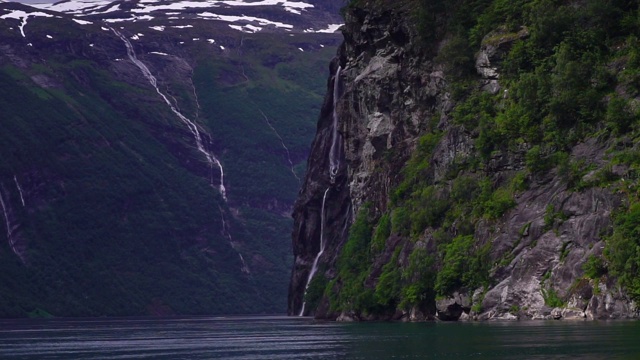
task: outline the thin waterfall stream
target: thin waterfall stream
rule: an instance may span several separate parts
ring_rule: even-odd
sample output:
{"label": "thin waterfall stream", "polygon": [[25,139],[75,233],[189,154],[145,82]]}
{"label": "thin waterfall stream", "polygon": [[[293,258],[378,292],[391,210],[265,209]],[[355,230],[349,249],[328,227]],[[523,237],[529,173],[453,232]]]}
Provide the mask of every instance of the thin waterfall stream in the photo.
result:
{"label": "thin waterfall stream", "polygon": [[[201,134],[209,135],[193,121],[182,114],[177,108],[159,88],[157,84],[157,80],[146,65],[138,59],[131,43],[123,34],[111,27],[111,31],[119,37],[125,44],[128,56],[132,63],[138,67],[149,82],[175,115],[187,126],[194,138],[197,150],[205,156],[205,158],[211,169],[215,166],[219,169],[220,173],[219,186],[219,191],[225,202],[227,201],[226,190],[224,183],[224,171],[221,162],[211,153],[205,149]],[[219,207],[223,229],[223,235],[227,237],[231,246],[239,256],[241,264],[241,271],[246,274],[251,273],[241,253],[237,250],[237,246],[230,234],[223,210]],[[196,97],[196,103],[198,101],[194,86],[193,90]],[[213,177],[210,178],[211,184],[213,187]]]}
{"label": "thin waterfall stream", "polygon": [[24,197],[22,188],[19,183],[17,178],[18,177],[14,175],[14,181],[18,190],[23,207],[26,205]]}
{"label": "thin waterfall stream", "polygon": [[13,225],[9,217],[9,213],[10,209],[8,207],[8,203],[6,203],[1,190],[0,193],[0,204],[4,216],[7,233],[7,240],[11,249],[24,265],[25,261],[23,254],[16,248],[16,240],[13,235],[14,232],[17,226]]}
{"label": "thin waterfall stream", "polygon": [[[323,254],[325,249],[324,232],[325,214],[325,208],[326,198],[329,191],[331,187],[328,187],[325,191],[323,197],[321,209],[321,218],[320,245],[320,249],[318,253],[315,258],[305,286],[305,295],[307,291],[311,281],[317,271],[318,267],[318,263],[320,258]],[[303,304],[299,316],[303,316],[306,304],[306,301],[303,301]]]}
{"label": "thin waterfall stream", "polygon": [[324,237],[325,213],[325,206],[327,195],[334,183],[340,166],[341,145],[341,139],[338,130],[338,114],[336,109],[340,94],[340,75],[342,68],[338,65],[334,78],[333,91],[331,135],[331,144],[329,154],[329,164],[330,186],[324,191],[321,208],[321,215],[320,248],[318,253],[315,258],[305,286],[302,307],[299,316],[303,316],[306,305],[304,298],[308,290],[310,284],[318,269],[318,263],[325,250],[326,243]]}
{"label": "thin waterfall stream", "polygon": [[141,71],[145,77],[164,101],[169,106],[171,110],[187,127],[193,136],[194,138],[197,150],[204,155],[207,162],[212,169],[214,165],[220,170],[219,190],[221,195],[225,201],[227,200],[226,193],[226,189],[224,185],[224,171],[221,162],[211,153],[205,149],[202,138],[201,132],[206,134],[205,130],[200,129],[196,123],[185,116],[171,103],[166,95],[162,92],[160,90],[157,84],[157,80],[146,65],[138,59],[131,43],[123,34],[111,27],[110,26],[111,31],[119,37],[124,43],[126,47],[128,57]]}
{"label": "thin waterfall stream", "polygon": [[237,243],[233,239],[224,215],[223,209],[219,206],[218,208],[220,212],[221,216],[222,224],[222,235],[227,238],[232,248],[236,251],[239,256],[240,260],[242,264],[241,271],[246,274],[250,274],[250,270],[244,258],[241,253],[237,247]]}
{"label": "thin waterfall stream", "polygon": [[287,155],[287,159],[289,163],[290,167],[290,170],[293,175],[297,180],[300,184],[300,179],[296,173],[295,174],[294,166],[293,162],[291,158],[290,152],[287,146],[285,145],[284,140],[266,115],[262,110],[258,108],[259,111],[263,117],[268,126],[274,133],[278,138],[280,142],[282,147],[285,151]]}
{"label": "thin waterfall stream", "polygon": [[333,98],[332,127],[332,140],[329,154],[331,183],[334,183],[340,165],[341,141],[338,131],[338,124],[337,105],[339,97],[340,87],[340,74],[342,69],[339,65],[334,78],[333,91]]}

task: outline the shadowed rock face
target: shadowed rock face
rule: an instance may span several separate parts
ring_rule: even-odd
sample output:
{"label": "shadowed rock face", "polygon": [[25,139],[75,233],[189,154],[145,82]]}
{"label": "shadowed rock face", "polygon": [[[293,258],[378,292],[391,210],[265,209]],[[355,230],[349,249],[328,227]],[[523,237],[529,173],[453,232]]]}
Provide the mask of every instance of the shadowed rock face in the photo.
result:
{"label": "shadowed rock face", "polygon": [[[313,262],[320,249],[320,240],[321,234],[326,242],[324,253],[328,255],[321,257],[318,262],[323,265],[320,269],[326,269],[326,264],[335,261],[335,255],[346,238],[348,227],[352,220],[353,211],[348,189],[344,153],[336,154],[340,159],[340,165],[333,181],[330,172],[331,165],[330,156],[332,140],[333,109],[334,89],[340,88],[333,85],[340,80],[335,77],[338,66],[338,61],[333,61],[330,70],[333,75],[330,79],[328,85],[329,90],[322,108],[316,136],[312,145],[307,173],[304,184],[294,207],[293,253],[295,257],[289,291],[288,312],[291,316],[299,314],[302,308],[303,296]],[[327,190],[324,210],[322,207],[325,192]],[[324,229],[322,223],[322,210],[324,211]]]}
{"label": "shadowed rock face", "polygon": [[[407,56],[414,45],[409,40],[410,29],[393,19],[388,12],[370,20],[369,32],[359,32],[357,22],[347,22],[347,29],[343,32],[346,39],[331,67],[332,75],[341,64],[342,90],[337,102],[338,130],[343,139],[344,159],[334,184],[330,183],[329,168],[334,76],[329,80],[328,89],[310,156],[306,178],[294,210],[294,223],[293,244],[295,259],[289,295],[289,314],[298,314],[301,307],[304,289],[313,259],[318,251],[320,231],[320,210],[323,194],[327,187],[331,187],[326,203],[325,239],[329,242],[321,261],[326,273],[331,274],[340,248],[346,240],[348,227],[364,202],[372,201],[377,211],[385,209],[390,186],[397,182],[399,171],[414,145],[417,136],[426,125],[419,118],[435,111],[436,106],[443,106],[438,90],[444,83],[440,72],[432,69],[431,64]],[[397,161],[390,168],[383,160],[385,153],[393,150]],[[407,79],[398,79],[397,75],[406,72]],[[315,313],[319,317],[333,316],[325,313]],[[399,85],[405,90],[396,92]],[[424,103],[433,104],[424,109]],[[392,29],[385,33],[387,27]]]}
{"label": "shadowed rock face", "polygon": [[[341,64],[343,88],[337,107],[340,132],[344,141],[344,163],[335,184],[330,184],[327,172],[334,77],[329,79],[328,90],[309,160],[307,176],[295,207],[293,242],[295,259],[289,291],[289,313],[297,315],[301,308],[308,273],[319,246],[321,201],[324,190],[331,187],[327,201],[324,228],[329,244],[320,260],[320,272],[329,282],[338,279],[337,261],[348,235],[348,227],[364,203],[370,203],[375,217],[385,213],[394,190],[402,180],[401,170],[416,147],[419,136],[435,128],[443,134],[432,152],[426,181],[446,187],[452,187],[451,170],[459,160],[475,156],[474,134],[451,121],[451,112],[456,104],[447,90],[448,76],[443,66],[436,64],[436,56],[447,39],[429,44],[419,43],[416,31],[406,19],[410,17],[400,8],[367,9],[363,7],[347,10],[343,42],[331,67],[331,74]],[[475,319],[607,319],[637,317],[636,307],[627,295],[617,287],[613,278],[598,282],[584,277],[583,265],[590,256],[601,256],[604,246],[603,236],[611,231],[611,214],[622,202],[620,195],[605,188],[593,187],[579,191],[569,189],[562,175],[553,170],[531,177],[528,188],[515,194],[515,205],[496,220],[481,219],[473,224],[474,242],[477,248],[488,246],[489,286],[485,288],[457,288],[452,296],[426,303],[419,307],[375,314],[357,309],[335,312],[324,295],[316,309],[305,309],[305,314],[313,314],[317,317],[342,320],[392,319],[419,320],[438,318],[442,320]],[[384,266],[398,253],[397,266],[406,270],[413,249],[421,248],[434,255],[438,245],[433,235],[436,229],[428,228],[416,239],[411,240],[393,233],[386,241],[385,248],[372,259],[364,287],[375,290]],[[515,40],[528,37],[528,32],[523,30],[508,37],[493,36],[500,39],[482,47],[476,54],[477,87],[492,94],[504,91],[499,83],[501,60]],[[516,150],[489,158],[483,171],[494,184],[503,183],[525,169],[524,150]],[[570,159],[591,164],[597,168],[604,166],[608,144],[589,139],[571,148]],[[562,300],[564,305],[555,309],[547,305],[550,294]],[[338,280],[327,292],[339,293],[341,284]],[[549,219],[551,210],[559,215]]]}

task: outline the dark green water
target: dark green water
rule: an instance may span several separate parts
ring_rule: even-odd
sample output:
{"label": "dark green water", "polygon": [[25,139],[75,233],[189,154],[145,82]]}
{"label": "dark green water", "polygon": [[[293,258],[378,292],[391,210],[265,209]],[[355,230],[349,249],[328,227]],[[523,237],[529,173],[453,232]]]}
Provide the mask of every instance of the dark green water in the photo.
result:
{"label": "dark green water", "polygon": [[233,317],[223,318],[129,319],[19,320],[0,320],[0,359],[640,359],[640,322],[567,322],[555,321],[476,323],[366,323],[347,324],[328,322],[317,322],[307,318],[265,317]]}

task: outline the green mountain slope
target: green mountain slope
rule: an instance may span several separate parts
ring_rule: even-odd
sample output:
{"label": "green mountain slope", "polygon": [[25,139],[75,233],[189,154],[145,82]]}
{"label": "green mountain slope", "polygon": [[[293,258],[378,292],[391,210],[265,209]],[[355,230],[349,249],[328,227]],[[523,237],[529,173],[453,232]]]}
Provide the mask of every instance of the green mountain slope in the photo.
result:
{"label": "green mountain slope", "polygon": [[206,162],[191,133],[128,58],[123,41],[102,25],[81,25],[66,18],[30,18],[24,39],[9,20],[0,20],[0,102],[2,130],[0,136],[0,193],[3,205],[0,220],[0,317],[51,315],[66,316],[268,313],[284,312],[286,280],[290,270],[290,210],[298,188],[315,122],[315,112],[322,100],[327,64],[335,51],[336,34],[255,34],[245,40],[242,33],[230,30],[216,34],[225,49],[201,40],[183,44],[185,39],[209,36],[207,25],[168,32],[149,32],[145,24],[131,24],[121,31],[126,37],[145,31],[144,41],[130,40],[138,57],[158,80],[158,87],[182,114],[199,124],[205,147],[219,158],[225,171],[226,202],[219,193],[219,170]]}

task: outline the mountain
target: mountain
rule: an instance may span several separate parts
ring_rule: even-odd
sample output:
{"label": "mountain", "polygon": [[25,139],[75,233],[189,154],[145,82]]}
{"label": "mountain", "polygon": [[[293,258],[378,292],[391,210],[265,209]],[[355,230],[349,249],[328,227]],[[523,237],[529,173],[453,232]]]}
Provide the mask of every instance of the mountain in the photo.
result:
{"label": "mountain", "polygon": [[328,65],[342,36],[333,32],[339,26],[341,1],[68,1],[30,6],[11,2],[0,3],[0,205],[0,316],[71,316],[272,313],[285,312],[287,280],[291,264],[290,248],[291,210],[300,184],[324,91]]}
{"label": "mountain", "polygon": [[490,0],[431,1],[412,0],[392,1],[352,0],[345,10],[344,40],[331,67],[331,73],[305,180],[294,210],[294,262],[289,295],[289,313],[346,321],[384,319],[422,320],[499,319],[594,319],[637,318],[640,284],[638,171],[640,122],[638,1],[512,1]]}

